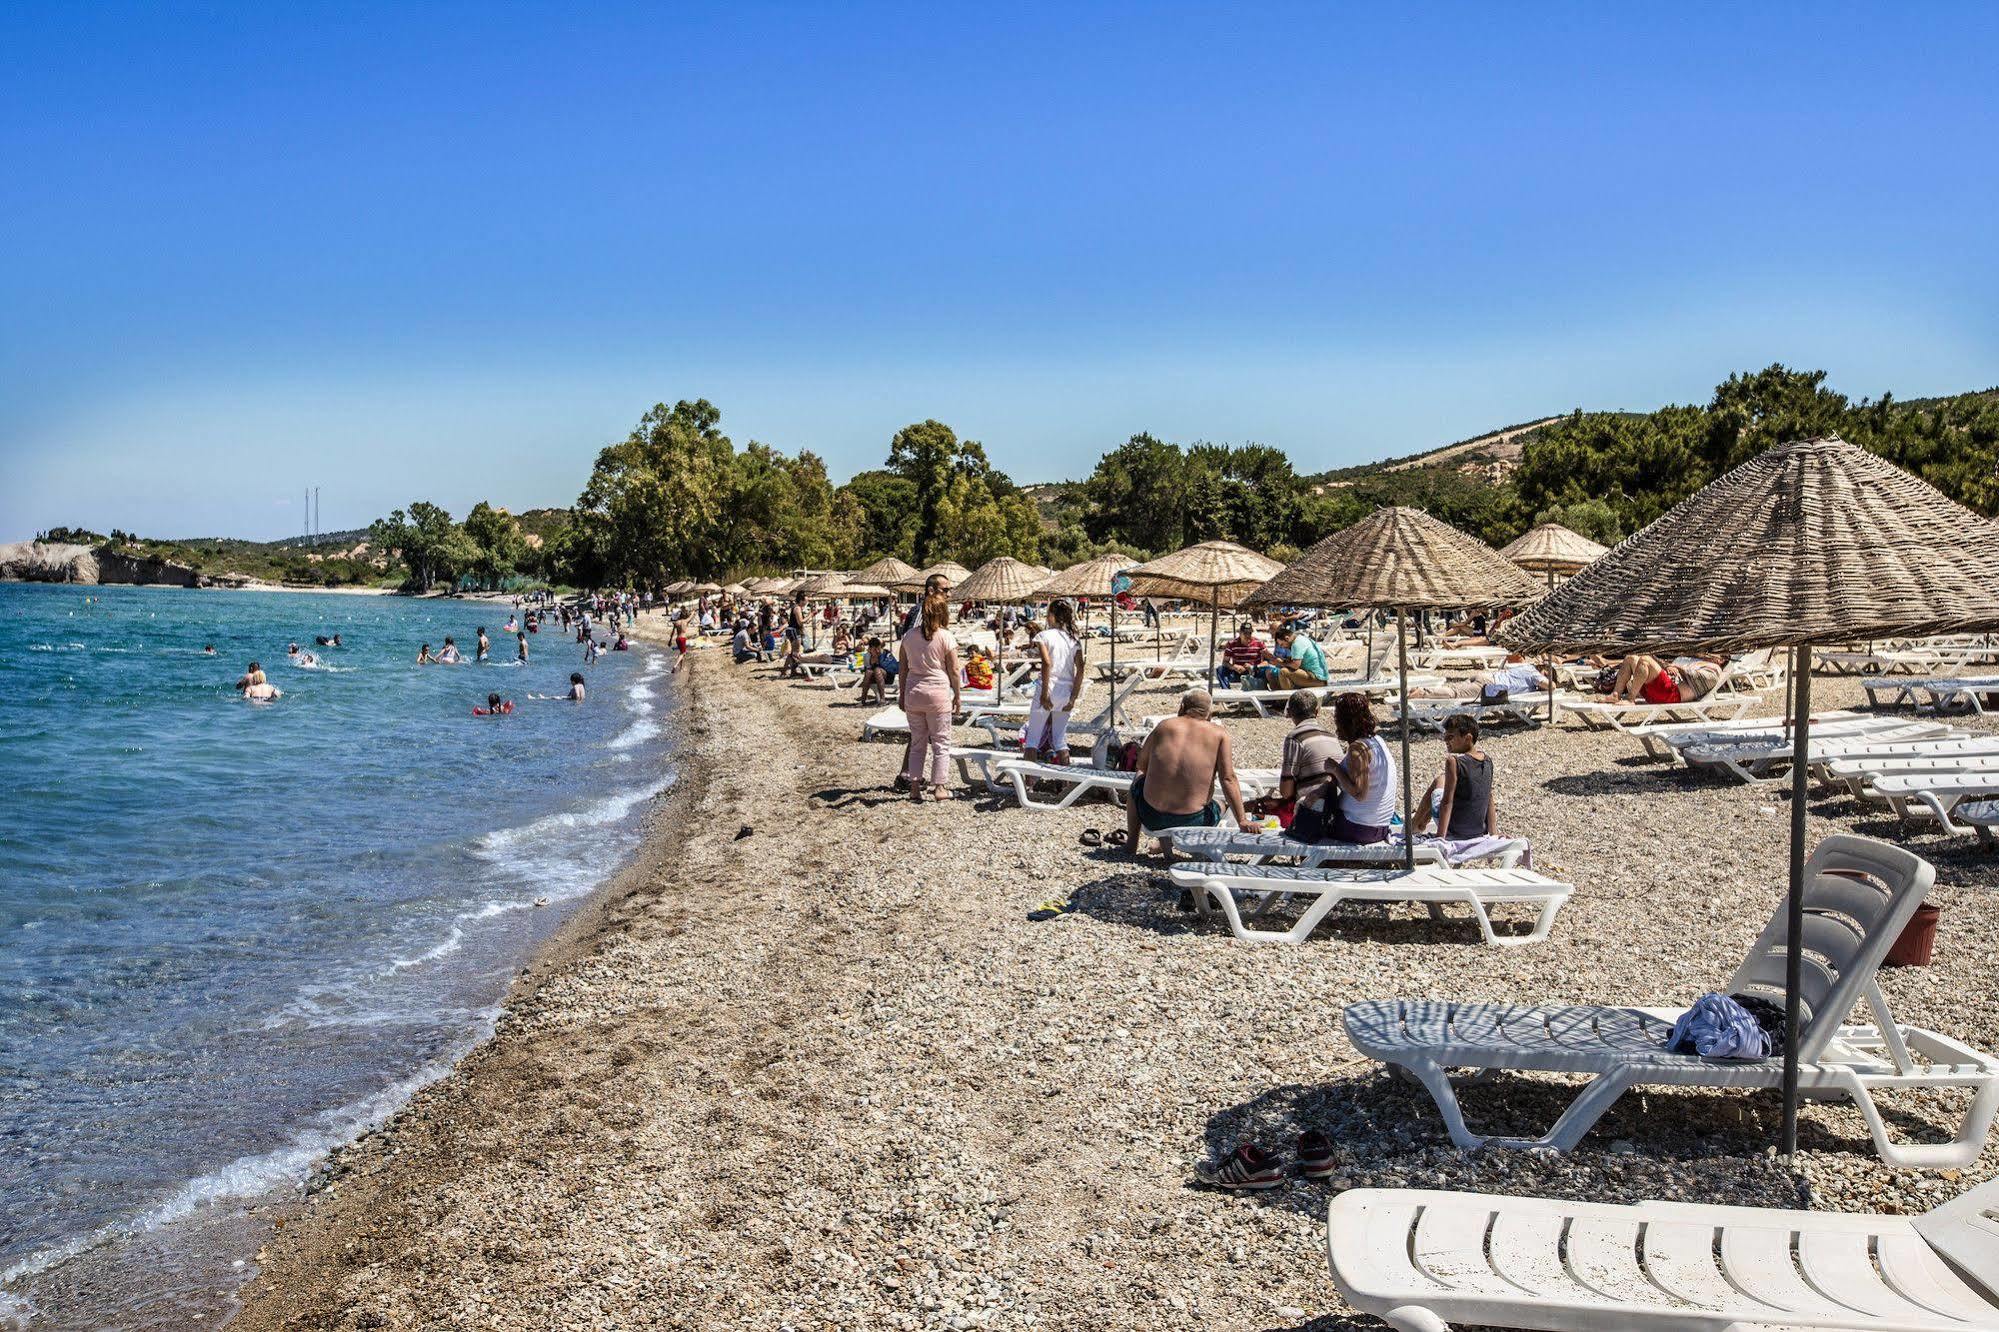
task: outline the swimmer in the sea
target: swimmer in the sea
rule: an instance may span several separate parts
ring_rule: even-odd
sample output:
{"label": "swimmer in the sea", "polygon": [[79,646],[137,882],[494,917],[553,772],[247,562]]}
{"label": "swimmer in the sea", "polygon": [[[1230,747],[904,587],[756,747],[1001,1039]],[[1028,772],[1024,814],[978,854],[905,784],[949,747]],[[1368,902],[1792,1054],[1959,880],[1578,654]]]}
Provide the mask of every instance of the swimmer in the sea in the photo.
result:
{"label": "swimmer in the sea", "polygon": [[291,664],[297,667],[312,667],[317,665],[317,658],[311,652],[301,650],[295,642],[288,646],[288,658]]}
{"label": "swimmer in the sea", "polygon": [[571,687],[566,697],[570,700],[580,702],[585,700],[585,683],[584,676],[579,673],[573,673],[570,677]]}
{"label": "swimmer in the sea", "polygon": [[216,648],[211,644],[203,646],[203,655],[213,656],[218,654]]}
{"label": "swimmer in the sea", "polygon": [[429,643],[424,643],[421,648],[415,664],[423,665],[428,664],[436,664],[437,658],[432,654]]}
{"label": "swimmer in the sea", "polygon": [[517,658],[520,664],[525,665],[529,660],[528,640],[524,633],[517,633]]}
{"label": "swimmer in the sea", "polygon": [[436,659],[438,664],[460,664],[461,656],[455,644],[455,639],[451,636],[445,636],[444,645]]}
{"label": "swimmer in the sea", "polygon": [[336,633],[330,636],[324,635],[315,635],[316,645],[323,647],[342,647],[340,634]]}
{"label": "swimmer in the sea", "polygon": [[486,707],[474,707],[473,716],[499,716],[506,715],[512,712],[514,706],[511,700],[503,701],[499,693],[488,693]]}
{"label": "swimmer in the sea", "polygon": [[476,660],[483,663],[489,659],[490,649],[490,641],[483,626],[476,629]]}
{"label": "swimmer in the sea", "polygon": [[259,662],[253,660],[249,663],[244,675],[239,678],[234,687],[239,691],[243,691],[257,684],[265,683],[266,678]]}
{"label": "swimmer in the sea", "polygon": [[280,691],[269,683],[258,661],[251,661],[245,673],[235,684],[235,688],[251,701],[270,701],[282,696]]}

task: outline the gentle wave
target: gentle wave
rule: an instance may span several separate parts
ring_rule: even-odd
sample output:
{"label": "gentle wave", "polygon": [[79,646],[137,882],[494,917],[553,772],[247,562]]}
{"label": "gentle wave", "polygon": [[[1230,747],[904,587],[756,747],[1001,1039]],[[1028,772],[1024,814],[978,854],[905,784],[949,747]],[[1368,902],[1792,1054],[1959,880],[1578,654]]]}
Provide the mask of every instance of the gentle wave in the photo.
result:
{"label": "gentle wave", "polygon": [[302,1184],[317,1161],[384,1123],[420,1090],[447,1074],[462,1056],[492,1035],[491,1018],[447,1055],[432,1060],[414,1073],[368,1095],[321,1113],[315,1124],[296,1133],[287,1143],[270,1151],[243,1156],[184,1184],[165,1200],[128,1221],[115,1222],[32,1254],[0,1272],[0,1286],[15,1283],[103,1244],[129,1236],[146,1233],[185,1218],[203,1206],[233,1199],[253,1198],[281,1186]]}

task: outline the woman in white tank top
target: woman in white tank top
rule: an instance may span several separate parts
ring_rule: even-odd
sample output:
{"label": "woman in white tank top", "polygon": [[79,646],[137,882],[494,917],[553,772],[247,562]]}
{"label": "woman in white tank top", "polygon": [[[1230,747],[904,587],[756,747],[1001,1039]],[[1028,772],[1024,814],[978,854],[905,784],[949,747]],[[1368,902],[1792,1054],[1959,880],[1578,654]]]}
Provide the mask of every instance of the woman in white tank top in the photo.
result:
{"label": "woman in white tank top", "polygon": [[1337,807],[1327,829],[1331,840],[1362,844],[1387,842],[1396,806],[1396,773],[1392,754],[1378,733],[1370,702],[1362,695],[1348,692],[1334,702],[1335,732],[1347,748],[1347,755],[1330,773],[1339,789]]}

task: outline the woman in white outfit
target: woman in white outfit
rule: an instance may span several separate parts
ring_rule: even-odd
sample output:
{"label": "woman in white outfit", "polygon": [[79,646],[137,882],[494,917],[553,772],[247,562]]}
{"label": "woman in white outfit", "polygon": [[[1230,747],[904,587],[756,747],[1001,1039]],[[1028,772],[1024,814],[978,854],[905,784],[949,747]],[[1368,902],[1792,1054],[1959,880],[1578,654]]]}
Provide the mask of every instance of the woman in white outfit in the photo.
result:
{"label": "woman in white outfit", "polygon": [[1028,723],[1023,740],[1023,757],[1029,761],[1043,761],[1065,766],[1069,761],[1067,729],[1072,711],[1083,686],[1083,647],[1075,631],[1075,612],[1069,601],[1057,598],[1049,607],[1049,626],[1032,639],[1039,661],[1039,686],[1030,703]]}

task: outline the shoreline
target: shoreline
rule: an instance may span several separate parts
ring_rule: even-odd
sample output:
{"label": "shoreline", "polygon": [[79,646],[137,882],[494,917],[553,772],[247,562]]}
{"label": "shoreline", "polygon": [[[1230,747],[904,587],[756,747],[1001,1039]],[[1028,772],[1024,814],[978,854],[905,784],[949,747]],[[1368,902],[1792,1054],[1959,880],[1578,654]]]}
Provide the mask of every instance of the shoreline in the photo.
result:
{"label": "shoreline", "polygon": [[[233,1328],[1043,1328],[1378,1328],[1342,1309],[1323,1260],[1325,1202],[1342,1187],[1411,1185],[1623,1201],[1652,1198],[1838,1210],[1920,1211],[1999,1171],[1999,1145],[1953,1178],[1880,1166],[1851,1107],[1811,1105],[1795,1169],[1770,1158],[1774,1097],[1656,1088],[1624,1099],[1579,1150],[1565,1155],[1453,1149],[1425,1095],[1358,1058],[1338,1025],[1345,1001],[1394,994],[1639,1003],[1686,1002],[1720,981],[1769,915],[1785,846],[1768,791],[1668,776],[1617,734],[1538,730],[1495,735],[1508,821],[1535,838],[1537,865],[1578,885],[1549,942],[1519,950],[1486,948],[1462,917],[1436,924],[1417,907],[1342,917],[1297,949],[1246,946],[1176,910],[1155,869],[1076,841],[1122,820],[1101,803],[1035,814],[960,788],[955,801],[917,808],[887,791],[897,749],[855,741],[865,709],[702,651],[679,679],[682,777],[628,870],[530,967],[493,1038],[329,1168],[329,1182],[266,1249]],[[1929,835],[1902,836],[1936,866],[1945,922],[1935,966],[1883,978],[1900,1018],[1999,1049],[1999,1012],[1981,943],[1999,924],[1984,857]],[[1243,1198],[1192,1187],[1192,1168],[1250,1137],[1286,1156],[1302,1128],[1327,1130],[1341,1151],[1338,1177]],[[1528,1079],[1466,1099],[1468,1112],[1504,1133],[1544,1127],[1568,1096],[1559,1082]],[[1274,762],[1283,722],[1231,719],[1245,767]],[[1839,800],[1817,799],[1813,837],[1855,824]],[[1953,1120],[1949,1101],[1918,1094],[1904,1104],[1932,1125]],[[1050,895],[1072,908],[1052,922],[1026,919]],[[1415,750],[1424,781],[1441,749],[1428,737]],[[1826,681],[1824,706],[1838,706],[1849,687]]]}

